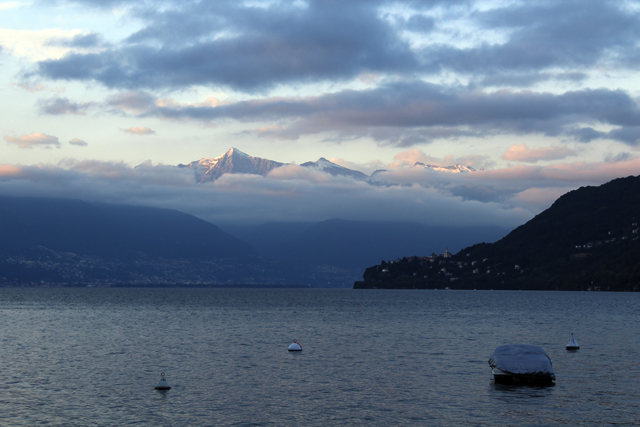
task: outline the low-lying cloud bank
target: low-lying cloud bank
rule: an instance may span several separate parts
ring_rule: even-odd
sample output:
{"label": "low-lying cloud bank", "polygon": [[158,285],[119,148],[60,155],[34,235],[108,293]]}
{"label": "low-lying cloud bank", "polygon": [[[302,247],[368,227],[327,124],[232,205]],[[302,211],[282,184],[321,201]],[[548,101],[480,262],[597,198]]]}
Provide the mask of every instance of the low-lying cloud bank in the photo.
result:
{"label": "low-lying cloud bank", "polygon": [[294,165],[286,165],[273,171],[265,177],[257,175],[224,175],[215,182],[196,185],[192,171],[171,166],[146,163],[133,167],[119,162],[86,161],[78,162],[69,160],[57,165],[0,165],[0,194],[6,195],[72,198],[109,203],[143,205],[175,209],[192,214],[214,223],[260,223],[272,221],[318,221],[334,218],[385,221],[413,221],[431,225],[486,225],[515,226],[520,225],[551,205],[555,199],[566,192],[584,185],[599,185],[614,178],[637,174],[640,169],[640,158],[615,162],[589,163],[567,163],[550,166],[520,166],[458,174],[448,174],[420,168],[399,169],[376,174],[374,184],[345,177],[335,177],[322,172]]}

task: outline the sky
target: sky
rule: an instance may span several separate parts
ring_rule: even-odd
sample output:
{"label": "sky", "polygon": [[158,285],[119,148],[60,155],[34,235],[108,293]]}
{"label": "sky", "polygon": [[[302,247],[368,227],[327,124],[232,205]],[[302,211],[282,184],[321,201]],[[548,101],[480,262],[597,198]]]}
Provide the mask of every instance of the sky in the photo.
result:
{"label": "sky", "polygon": [[[0,194],[73,198],[179,209],[215,223],[258,223],[274,221],[318,221],[334,218],[387,221],[414,221],[432,225],[520,225],[542,211],[566,191],[640,173],[640,1],[632,0],[500,0],[200,1],[64,0],[0,1]],[[213,183],[196,185],[191,171],[175,166],[225,153],[231,146],[253,156],[289,163],[266,176],[226,175]],[[383,169],[378,186],[297,166],[322,157],[366,174]],[[443,166],[462,164],[478,169],[474,173],[448,174],[410,167],[417,161]]]}

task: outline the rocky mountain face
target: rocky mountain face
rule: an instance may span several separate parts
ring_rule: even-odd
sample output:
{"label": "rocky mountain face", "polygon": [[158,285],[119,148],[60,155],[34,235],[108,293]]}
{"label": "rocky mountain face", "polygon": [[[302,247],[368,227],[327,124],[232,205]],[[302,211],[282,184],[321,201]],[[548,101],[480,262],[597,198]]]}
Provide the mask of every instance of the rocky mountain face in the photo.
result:
{"label": "rocky mountain face", "polygon": [[224,174],[246,174],[265,175],[272,170],[285,164],[283,163],[257,157],[253,157],[246,154],[235,148],[231,148],[224,155],[214,158],[204,158],[185,165],[180,164],[178,167],[189,168],[193,169],[197,184],[201,183],[214,181]]}

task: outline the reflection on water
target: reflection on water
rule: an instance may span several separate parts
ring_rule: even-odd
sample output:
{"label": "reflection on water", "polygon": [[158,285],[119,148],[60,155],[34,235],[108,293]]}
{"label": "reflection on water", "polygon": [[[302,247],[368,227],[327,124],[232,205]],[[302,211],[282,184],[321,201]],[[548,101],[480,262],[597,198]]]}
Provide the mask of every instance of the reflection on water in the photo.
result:
{"label": "reflection on water", "polygon": [[[269,426],[292,425],[634,425],[640,417],[639,365],[639,294],[535,292],[477,292],[311,290],[104,289],[0,289],[0,388],[0,425],[264,425]],[[542,346],[551,357],[557,378],[554,387],[535,387],[494,384],[487,360],[494,348],[502,344],[529,344]],[[166,391],[153,390],[160,372],[165,372],[173,389]],[[580,339],[581,350],[568,353],[564,347],[572,331]],[[303,352],[286,351],[294,337],[303,345]]]}
{"label": "reflection on water", "polygon": [[496,383],[494,382],[490,385],[489,397],[503,402],[504,403],[511,403],[534,398],[546,398],[552,396],[552,393],[555,387],[555,382],[545,386],[517,385]]}

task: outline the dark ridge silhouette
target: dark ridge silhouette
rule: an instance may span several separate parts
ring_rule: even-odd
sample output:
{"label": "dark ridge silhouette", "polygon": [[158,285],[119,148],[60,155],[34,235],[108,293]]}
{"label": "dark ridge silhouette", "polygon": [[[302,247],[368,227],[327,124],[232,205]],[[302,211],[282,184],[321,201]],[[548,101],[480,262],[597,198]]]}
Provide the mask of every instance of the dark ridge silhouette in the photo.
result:
{"label": "dark ridge silhouette", "polygon": [[563,195],[549,208],[493,244],[477,244],[461,250],[450,259],[439,257],[434,262],[412,259],[396,265],[377,265],[366,270],[363,280],[353,285],[358,288],[378,287],[397,288],[410,288],[531,289],[638,291],[640,284],[640,176],[617,179],[600,186],[583,187]]}
{"label": "dark ridge silhouette", "polygon": [[204,259],[255,256],[257,252],[247,244],[221,230],[215,225],[179,211],[146,207],[110,205],[73,200],[0,196],[0,253],[19,253],[38,246],[43,246],[52,250],[111,257],[123,257],[136,252],[149,256],[175,257]]}

